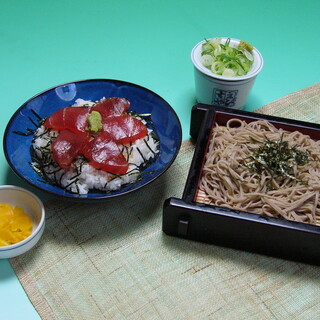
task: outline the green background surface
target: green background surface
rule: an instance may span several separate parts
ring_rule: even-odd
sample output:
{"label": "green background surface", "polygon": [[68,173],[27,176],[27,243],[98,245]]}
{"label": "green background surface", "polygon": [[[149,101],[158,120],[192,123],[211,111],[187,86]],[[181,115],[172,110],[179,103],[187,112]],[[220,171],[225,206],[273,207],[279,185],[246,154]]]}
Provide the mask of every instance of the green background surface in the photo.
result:
{"label": "green background surface", "polygon": [[[264,68],[257,78],[244,110],[253,111],[261,106],[290,93],[319,82],[320,66],[318,55],[320,44],[316,36],[320,28],[319,18],[320,2],[315,0],[295,1],[253,1],[179,0],[83,1],[79,0],[33,1],[0,1],[0,74],[1,112],[0,123],[2,136],[6,125],[13,113],[29,98],[50,87],[71,81],[94,78],[117,79],[135,83],[154,91],[168,101],[176,111],[181,121],[184,140],[189,137],[190,110],[196,102],[194,89],[193,68],[190,58],[191,47],[205,38],[216,37],[233,37],[251,42],[264,56]],[[2,319],[39,319],[37,314],[25,294],[7,260],[0,260],[0,307]],[[15,184],[30,188],[13,175],[2,152],[0,156],[0,174],[1,184]]]}

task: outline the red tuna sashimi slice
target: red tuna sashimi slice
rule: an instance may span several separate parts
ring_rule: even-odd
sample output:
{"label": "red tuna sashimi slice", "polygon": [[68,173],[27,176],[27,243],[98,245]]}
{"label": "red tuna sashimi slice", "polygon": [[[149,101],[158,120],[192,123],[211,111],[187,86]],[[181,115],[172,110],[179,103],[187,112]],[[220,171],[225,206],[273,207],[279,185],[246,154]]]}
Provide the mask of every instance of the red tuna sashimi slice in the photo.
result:
{"label": "red tuna sashimi slice", "polygon": [[119,116],[109,117],[103,120],[103,131],[108,133],[111,140],[115,141],[116,143],[127,144],[136,140],[142,138],[146,136],[148,132],[148,130],[146,126],[143,122],[136,118],[130,116],[130,115],[125,114]]}
{"label": "red tuna sashimi slice", "polygon": [[66,107],[59,110],[50,116],[44,123],[45,127],[60,131],[66,129],[67,129],[75,133],[85,132],[87,126],[88,120],[88,115],[91,111],[91,108],[87,107]]}
{"label": "red tuna sashimi slice", "polygon": [[109,116],[114,115],[120,115],[126,111],[130,106],[130,101],[124,98],[116,97],[111,97],[98,102],[95,106],[91,107],[93,111],[98,111],[101,115],[103,119]]}
{"label": "red tuna sashimi slice", "polygon": [[92,140],[82,148],[82,152],[85,157],[89,160],[89,164],[93,167],[108,172],[115,174],[125,174],[128,169],[128,164],[125,158],[114,141],[110,140],[109,136],[106,132],[101,132]]}
{"label": "red tuna sashimi slice", "polygon": [[89,133],[74,133],[68,130],[62,130],[52,143],[51,147],[53,155],[54,160],[58,163],[61,168],[67,168],[78,156],[81,152],[83,146],[89,143],[90,137]]}
{"label": "red tuna sashimi slice", "polygon": [[50,116],[48,117],[44,123],[44,125],[47,129],[48,128],[60,131],[65,129],[64,120],[64,115],[67,108],[62,108],[54,113]]}
{"label": "red tuna sashimi slice", "polygon": [[88,123],[88,116],[91,111],[91,107],[70,107],[66,109],[64,121],[66,129],[68,129],[71,131],[76,133],[81,132],[86,132],[86,128]]}

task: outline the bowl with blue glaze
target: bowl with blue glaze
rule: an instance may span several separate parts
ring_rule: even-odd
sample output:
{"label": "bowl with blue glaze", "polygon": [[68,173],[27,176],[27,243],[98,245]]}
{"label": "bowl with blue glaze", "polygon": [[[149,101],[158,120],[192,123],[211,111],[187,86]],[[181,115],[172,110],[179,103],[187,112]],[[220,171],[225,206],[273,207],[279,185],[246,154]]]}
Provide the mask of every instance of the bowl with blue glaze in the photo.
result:
{"label": "bowl with blue glaze", "polygon": [[[47,90],[31,98],[18,108],[11,118],[5,130],[3,143],[4,153],[8,163],[14,172],[22,179],[37,189],[53,196],[71,200],[100,201],[118,197],[138,190],[151,183],[162,175],[173,163],[179,151],[182,140],[182,128],[178,117],[173,108],[161,97],[153,91],[133,83],[118,80],[104,79],[89,79],[62,84]],[[122,186],[120,190],[107,192],[96,190],[92,190],[82,195],[71,193],[58,186],[48,182],[41,178],[32,166],[32,156],[30,150],[34,136],[32,133],[36,130],[40,119],[44,119],[62,108],[74,105],[77,99],[97,101],[104,97],[118,97],[128,99],[131,104],[130,108],[139,114],[150,114],[153,126],[159,139],[159,153],[155,160],[147,168],[148,174],[144,174],[137,182]]]}

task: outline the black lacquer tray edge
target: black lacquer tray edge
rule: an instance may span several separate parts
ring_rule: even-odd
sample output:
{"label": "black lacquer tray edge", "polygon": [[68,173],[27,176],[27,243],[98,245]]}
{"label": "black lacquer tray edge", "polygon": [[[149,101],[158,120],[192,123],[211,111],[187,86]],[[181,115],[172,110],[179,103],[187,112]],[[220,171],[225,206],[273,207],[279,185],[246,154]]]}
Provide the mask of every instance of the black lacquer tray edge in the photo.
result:
{"label": "black lacquer tray edge", "polygon": [[254,120],[265,119],[280,125],[291,126],[303,131],[311,131],[320,137],[320,124],[311,123],[256,113],[211,106],[212,105],[197,104],[192,109],[190,128],[190,135],[196,142],[194,155],[190,167],[182,198],[170,198],[165,200],[163,207],[163,214],[162,229],[165,234],[191,240],[209,243],[286,259],[320,265],[320,227],[302,223],[282,220],[275,218],[268,218],[255,214],[228,209],[194,202],[195,195],[213,121],[217,113],[222,113],[228,116],[243,117]]}

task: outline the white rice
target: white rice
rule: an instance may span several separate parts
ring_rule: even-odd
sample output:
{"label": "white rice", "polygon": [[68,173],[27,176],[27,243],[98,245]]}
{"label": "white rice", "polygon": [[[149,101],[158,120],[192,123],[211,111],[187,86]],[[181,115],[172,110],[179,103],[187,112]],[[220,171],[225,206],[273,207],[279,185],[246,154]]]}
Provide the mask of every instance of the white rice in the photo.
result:
{"label": "white rice", "polygon": [[[49,151],[49,157],[44,161],[51,164],[42,168],[42,174],[46,174],[46,179],[56,184],[70,192],[83,195],[94,189],[106,192],[115,191],[120,189],[124,185],[136,182],[141,176],[141,168],[146,169],[143,165],[159,154],[159,141],[155,140],[152,135],[152,130],[148,129],[148,134],[145,138],[139,139],[130,145],[118,146],[127,160],[128,158],[129,167],[127,173],[123,175],[116,175],[94,168],[86,162],[81,157],[77,160],[69,167],[65,169],[59,167],[53,160],[51,150],[51,144],[52,138],[57,136],[59,132],[52,130],[47,130],[44,126],[40,126],[36,132],[32,147],[35,151],[35,155],[38,160],[32,163],[34,168],[39,168],[38,162],[44,160],[43,154],[44,150]],[[88,105],[88,101],[78,99],[77,106]],[[138,118],[145,123],[144,119]]]}

